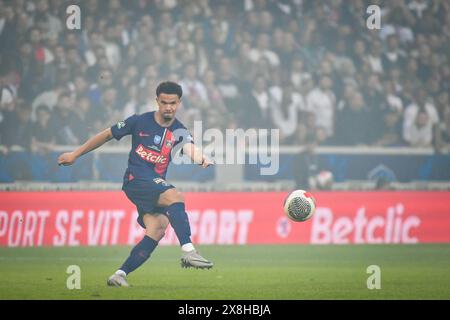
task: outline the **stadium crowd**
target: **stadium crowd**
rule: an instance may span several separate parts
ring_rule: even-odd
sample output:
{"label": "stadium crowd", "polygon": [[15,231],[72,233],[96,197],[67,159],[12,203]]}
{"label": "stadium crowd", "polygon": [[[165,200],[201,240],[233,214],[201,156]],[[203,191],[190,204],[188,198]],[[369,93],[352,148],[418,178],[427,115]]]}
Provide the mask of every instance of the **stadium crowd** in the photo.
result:
{"label": "stadium crowd", "polygon": [[[450,2],[446,0],[392,0],[388,1],[340,0],[189,0],[82,1],[48,0],[0,0],[0,48],[1,70],[0,144],[4,154],[11,145],[19,145],[38,153],[51,150],[53,145],[76,145],[82,143],[88,136],[133,114],[155,109],[155,88],[161,80],[168,79],[181,82],[184,90],[180,119],[191,126],[194,120],[203,120],[203,128],[280,128],[281,144],[292,145],[315,143],[321,145],[434,146],[438,152],[447,152],[450,145]],[[75,3],[81,7],[81,30],[68,30],[66,7]],[[381,29],[370,30],[365,23],[369,15],[366,10],[371,3],[381,7]]]}

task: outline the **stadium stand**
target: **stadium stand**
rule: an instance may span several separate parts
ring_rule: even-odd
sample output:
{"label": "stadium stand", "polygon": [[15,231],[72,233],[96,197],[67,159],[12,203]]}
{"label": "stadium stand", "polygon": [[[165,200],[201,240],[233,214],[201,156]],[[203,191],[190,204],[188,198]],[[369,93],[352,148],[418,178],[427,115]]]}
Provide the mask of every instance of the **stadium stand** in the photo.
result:
{"label": "stadium stand", "polygon": [[[268,180],[255,174],[251,165],[234,174],[220,168],[200,175],[195,168],[188,172],[174,168],[171,173],[176,181],[219,182],[225,176],[236,178],[235,183],[276,182],[296,179],[292,173],[306,168],[297,169],[304,145],[313,146],[316,158],[315,174],[322,169],[331,170],[336,182],[378,179],[376,171],[393,182],[432,181],[450,181],[450,2],[443,0],[386,1],[258,0],[233,1],[229,0],[54,1],[50,0],[16,1],[0,0],[0,146],[0,182],[30,181],[69,182],[83,181],[120,182],[122,170],[116,163],[126,163],[126,141],[86,157],[79,166],[63,171],[54,166],[57,152],[81,143],[90,135],[131,115],[155,109],[155,88],[158,82],[165,79],[180,81],[185,91],[179,117],[188,127],[201,120],[204,128],[279,128],[282,146],[280,172]],[[71,4],[80,5],[82,17],[82,30],[67,30],[65,9]],[[381,8],[382,30],[367,30],[368,4],[378,4]]]}

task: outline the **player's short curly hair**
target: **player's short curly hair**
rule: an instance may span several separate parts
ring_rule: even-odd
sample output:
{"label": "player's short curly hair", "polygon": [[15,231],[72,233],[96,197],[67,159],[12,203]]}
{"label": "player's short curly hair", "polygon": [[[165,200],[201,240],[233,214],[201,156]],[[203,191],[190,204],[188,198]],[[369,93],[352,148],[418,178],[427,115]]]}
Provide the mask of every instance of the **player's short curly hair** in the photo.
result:
{"label": "player's short curly hair", "polygon": [[157,98],[161,93],[170,94],[177,94],[178,97],[181,98],[183,93],[182,88],[180,85],[174,82],[168,81],[166,81],[159,84],[156,90],[156,92]]}

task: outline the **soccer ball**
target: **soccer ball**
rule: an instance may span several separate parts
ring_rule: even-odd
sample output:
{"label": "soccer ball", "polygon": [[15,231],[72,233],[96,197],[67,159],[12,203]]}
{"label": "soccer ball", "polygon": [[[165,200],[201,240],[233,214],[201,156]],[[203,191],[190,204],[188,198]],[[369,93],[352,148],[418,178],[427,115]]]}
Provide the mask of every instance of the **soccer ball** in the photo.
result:
{"label": "soccer ball", "polygon": [[334,180],[333,173],[330,171],[325,170],[320,172],[319,173],[315,178],[315,188],[322,190],[329,190],[332,188],[333,180]]}
{"label": "soccer ball", "polygon": [[308,192],[304,190],[295,190],[288,195],[284,202],[284,211],[288,218],[294,221],[299,222],[305,221],[312,217],[315,212],[316,206],[315,200],[312,195]]}

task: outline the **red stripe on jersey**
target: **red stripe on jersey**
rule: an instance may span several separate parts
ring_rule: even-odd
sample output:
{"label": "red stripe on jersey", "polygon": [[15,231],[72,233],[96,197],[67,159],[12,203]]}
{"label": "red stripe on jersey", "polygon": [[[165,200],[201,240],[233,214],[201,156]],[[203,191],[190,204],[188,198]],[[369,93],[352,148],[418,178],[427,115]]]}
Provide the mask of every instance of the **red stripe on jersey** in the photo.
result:
{"label": "red stripe on jersey", "polygon": [[[165,158],[170,159],[170,154],[172,150],[172,148],[174,144],[174,140],[172,131],[166,130],[166,133],[161,144],[161,150],[160,154],[165,157]],[[167,169],[169,162],[165,162],[167,163],[159,163],[155,165],[155,172],[160,175],[162,175]]]}

